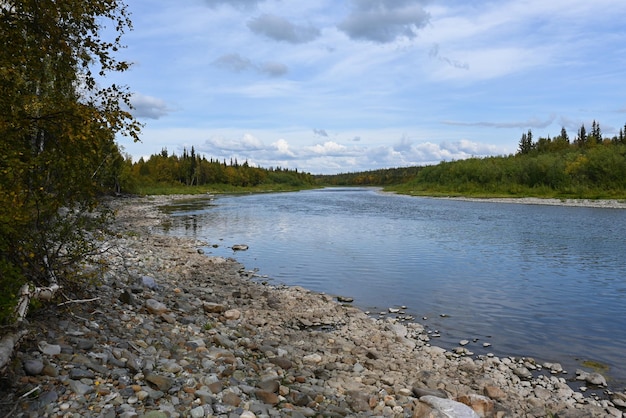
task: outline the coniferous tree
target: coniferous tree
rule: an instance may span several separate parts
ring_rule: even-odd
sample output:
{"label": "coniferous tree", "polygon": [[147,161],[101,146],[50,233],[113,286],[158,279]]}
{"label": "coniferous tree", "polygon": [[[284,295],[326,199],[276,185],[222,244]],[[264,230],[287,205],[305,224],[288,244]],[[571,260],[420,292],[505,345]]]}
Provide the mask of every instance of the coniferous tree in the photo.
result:
{"label": "coniferous tree", "polygon": [[588,143],[588,136],[587,138],[586,130],[584,124],[582,124],[577,134],[576,143],[579,147],[586,147]]}

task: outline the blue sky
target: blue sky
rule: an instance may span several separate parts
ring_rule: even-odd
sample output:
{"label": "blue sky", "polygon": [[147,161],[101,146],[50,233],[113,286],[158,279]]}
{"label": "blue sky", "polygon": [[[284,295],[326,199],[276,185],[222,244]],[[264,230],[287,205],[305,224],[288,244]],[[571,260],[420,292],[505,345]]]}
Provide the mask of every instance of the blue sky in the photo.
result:
{"label": "blue sky", "polygon": [[556,136],[564,125],[572,139],[583,122],[589,131],[593,119],[598,121],[605,137],[617,134],[626,121],[626,0],[499,0],[495,1],[429,0],[127,0],[134,27],[123,39],[125,48],[118,57],[134,63],[129,71],[108,80],[128,85],[133,93],[134,115],[145,124],[139,144],[120,137],[119,143],[134,159],[160,152],[163,147],[180,155],[184,147],[213,158],[247,160],[251,165],[295,168],[317,174],[436,163],[443,160],[515,153],[521,134],[532,128],[534,136]]}

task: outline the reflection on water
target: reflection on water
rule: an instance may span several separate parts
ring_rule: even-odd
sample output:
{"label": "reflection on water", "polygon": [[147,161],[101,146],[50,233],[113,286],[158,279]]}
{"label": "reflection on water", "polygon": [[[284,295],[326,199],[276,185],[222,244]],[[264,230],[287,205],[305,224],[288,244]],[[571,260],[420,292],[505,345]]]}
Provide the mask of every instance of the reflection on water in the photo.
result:
{"label": "reflection on water", "polygon": [[[214,255],[234,256],[250,269],[257,268],[277,282],[304,286],[317,291],[354,297],[358,307],[376,312],[395,306],[407,305],[407,313],[419,318],[428,317],[421,323],[441,332],[440,346],[455,347],[461,339],[479,339],[467,348],[477,353],[485,352],[481,343],[490,342],[489,350],[497,355],[527,355],[545,361],[558,361],[573,372],[583,360],[591,359],[611,366],[610,375],[620,383],[626,382],[626,367],[621,362],[626,341],[626,310],[622,299],[626,290],[624,238],[626,234],[626,211],[621,210],[442,200],[381,194],[372,189],[326,189],[293,193],[227,196],[190,202],[171,210],[172,218],[169,233],[196,237],[220,246],[205,249]],[[228,247],[242,242],[251,248],[235,255]]]}

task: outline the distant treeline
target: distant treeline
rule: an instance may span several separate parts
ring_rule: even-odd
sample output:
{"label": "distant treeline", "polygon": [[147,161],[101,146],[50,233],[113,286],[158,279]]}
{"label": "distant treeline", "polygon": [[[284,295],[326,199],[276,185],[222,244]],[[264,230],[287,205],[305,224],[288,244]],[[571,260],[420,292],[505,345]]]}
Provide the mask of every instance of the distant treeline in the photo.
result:
{"label": "distant treeline", "polygon": [[362,172],[335,174],[337,175],[316,175],[315,179],[318,184],[330,186],[387,186],[405,183],[415,178],[417,174],[423,167],[418,167],[413,167],[381,169]]}
{"label": "distant treeline", "polygon": [[626,126],[613,138],[603,138],[599,124],[594,121],[590,133],[586,132],[584,125],[580,129],[572,142],[563,128],[557,137],[539,138],[535,141],[531,130],[523,134],[519,142],[518,152],[514,155],[468,159],[441,163],[431,166],[370,171],[361,173],[341,174],[334,176],[315,176],[318,181],[331,185],[381,185],[400,192],[416,194],[443,194],[500,196],[551,196],[589,198],[626,198]]}
{"label": "distant treeline", "polygon": [[133,192],[145,185],[165,184],[183,186],[202,186],[220,184],[241,187],[253,187],[265,184],[280,184],[295,187],[304,187],[312,185],[314,181],[310,174],[279,167],[262,168],[250,166],[247,161],[241,163],[234,159],[220,161],[215,159],[197,155],[193,147],[189,152],[184,148],[182,155],[170,154],[165,148],[158,154],[151,155],[147,160],[140,158],[135,164],[127,158],[124,176],[124,190]]}

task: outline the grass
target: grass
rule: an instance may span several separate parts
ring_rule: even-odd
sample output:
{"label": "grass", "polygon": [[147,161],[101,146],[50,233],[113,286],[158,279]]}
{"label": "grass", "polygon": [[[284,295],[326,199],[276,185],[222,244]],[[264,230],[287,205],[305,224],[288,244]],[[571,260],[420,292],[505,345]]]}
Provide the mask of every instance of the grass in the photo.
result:
{"label": "grass", "polygon": [[387,187],[383,190],[403,194],[417,196],[444,197],[496,198],[512,198],[535,197],[533,198],[576,199],[602,200],[606,199],[621,200],[626,199],[626,193],[622,190],[598,190],[584,188],[563,190],[557,190],[547,187],[538,187],[534,188],[518,186],[511,189],[492,187],[486,188],[475,185],[462,185],[458,187],[448,187],[436,185],[428,185],[403,184]]}

